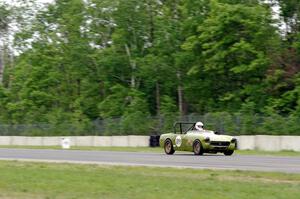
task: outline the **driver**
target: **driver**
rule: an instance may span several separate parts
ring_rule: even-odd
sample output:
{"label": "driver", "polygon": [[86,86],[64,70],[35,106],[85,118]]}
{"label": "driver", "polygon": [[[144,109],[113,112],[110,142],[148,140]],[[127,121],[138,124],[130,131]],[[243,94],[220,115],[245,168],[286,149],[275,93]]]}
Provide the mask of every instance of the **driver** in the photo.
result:
{"label": "driver", "polygon": [[204,127],[203,123],[199,121],[199,123],[198,121],[195,125],[196,130],[201,131],[205,130],[202,128]]}

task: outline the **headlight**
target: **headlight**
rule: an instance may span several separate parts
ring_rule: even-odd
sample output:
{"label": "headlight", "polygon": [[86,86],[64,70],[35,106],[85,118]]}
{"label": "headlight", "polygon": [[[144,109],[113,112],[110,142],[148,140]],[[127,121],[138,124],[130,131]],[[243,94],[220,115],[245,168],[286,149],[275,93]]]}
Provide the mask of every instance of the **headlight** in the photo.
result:
{"label": "headlight", "polygon": [[210,142],[210,138],[208,137],[207,137],[203,140],[206,142]]}

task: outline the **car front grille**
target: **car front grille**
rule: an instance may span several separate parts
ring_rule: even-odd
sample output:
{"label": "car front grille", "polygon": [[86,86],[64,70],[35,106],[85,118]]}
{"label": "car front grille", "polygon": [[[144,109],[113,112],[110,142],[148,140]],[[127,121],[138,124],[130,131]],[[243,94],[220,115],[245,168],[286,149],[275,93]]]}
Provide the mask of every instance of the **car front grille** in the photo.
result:
{"label": "car front grille", "polygon": [[210,144],[211,145],[215,147],[226,147],[230,145],[230,142],[224,141],[211,141]]}

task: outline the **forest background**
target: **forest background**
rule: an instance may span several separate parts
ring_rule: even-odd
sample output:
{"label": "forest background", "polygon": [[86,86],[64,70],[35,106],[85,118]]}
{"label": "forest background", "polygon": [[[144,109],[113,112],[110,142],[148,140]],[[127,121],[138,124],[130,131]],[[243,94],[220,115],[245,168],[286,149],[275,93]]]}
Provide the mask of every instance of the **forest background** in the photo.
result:
{"label": "forest background", "polygon": [[0,3],[0,135],[92,135],[149,134],[171,131],[172,123],[178,120],[189,121],[203,121],[207,127],[226,133],[236,134],[287,134],[300,135],[300,2],[296,0],[274,0],[270,1],[246,0],[58,0],[45,4],[30,0],[8,1]]}

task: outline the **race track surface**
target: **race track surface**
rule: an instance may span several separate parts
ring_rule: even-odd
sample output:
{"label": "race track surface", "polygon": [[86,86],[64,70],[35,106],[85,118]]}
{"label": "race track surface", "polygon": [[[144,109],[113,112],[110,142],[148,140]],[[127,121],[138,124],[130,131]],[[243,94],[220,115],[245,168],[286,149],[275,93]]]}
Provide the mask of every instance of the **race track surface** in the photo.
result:
{"label": "race track surface", "polygon": [[267,156],[241,155],[224,156],[222,155],[213,155],[195,156],[191,153],[179,153],[172,155],[165,155],[163,152],[159,153],[125,152],[97,151],[65,150],[28,149],[27,149],[0,149],[0,159],[11,160],[47,161],[54,162],[86,163],[95,164],[125,165],[138,166],[148,166],[171,167],[190,168],[201,169],[205,168],[210,169],[223,169],[242,170],[265,171],[283,172],[292,173],[300,173],[300,157],[289,157]]}

